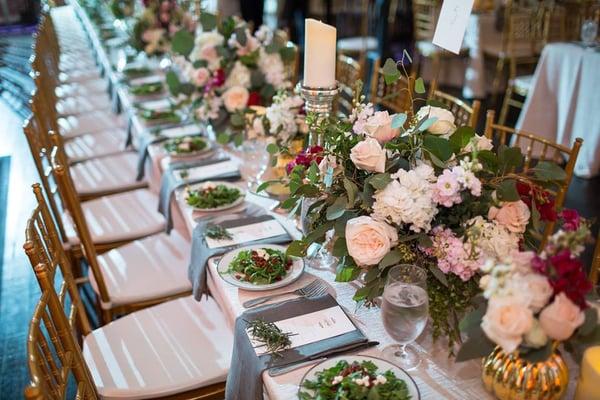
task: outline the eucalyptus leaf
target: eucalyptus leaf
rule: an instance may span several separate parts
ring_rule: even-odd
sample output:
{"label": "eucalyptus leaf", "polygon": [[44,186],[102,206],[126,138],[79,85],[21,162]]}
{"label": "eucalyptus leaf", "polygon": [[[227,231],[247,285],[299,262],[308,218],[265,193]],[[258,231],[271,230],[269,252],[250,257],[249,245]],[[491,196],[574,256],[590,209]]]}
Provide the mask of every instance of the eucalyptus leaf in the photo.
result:
{"label": "eucalyptus leaf", "polygon": [[279,147],[274,143],[269,143],[266,148],[267,152],[272,155],[277,153],[278,151],[279,153]]}
{"label": "eucalyptus leaf", "polygon": [[397,129],[402,128],[407,119],[407,115],[404,113],[398,113],[393,116],[391,126],[393,129]]}
{"label": "eucalyptus leaf", "polygon": [[369,183],[372,187],[378,190],[382,190],[392,181],[391,177],[389,173],[380,173],[375,175],[370,178]]}
{"label": "eucalyptus leaf", "polygon": [[543,181],[564,181],[567,177],[566,172],[562,168],[556,164],[552,162],[544,161],[540,161],[534,168],[530,168],[529,172],[533,173],[534,177],[538,180]]}
{"label": "eucalyptus leaf", "polygon": [[598,312],[594,307],[590,307],[584,311],[585,318],[584,322],[578,329],[578,335],[586,336],[592,333],[596,327],[598,323]]}
{"label": "eucalyptus leaf", "polygon": [[523,164],[524,158],[520,148],[518,147],[508,147],[502,144],[498,151],[498,158],[500,170],[504,173],[512,170],[521,168]]}
{"label": "eucalyptus leaf", "polygon": [[171,70],[167,72],[165,76],[165,80],[170,92],[173,96],[177,96],[179,94],[181,86],[181,83],[178,76],[177,75],[174,71]]}
{"label": "eucalyptus leaf", "polygon": [[346,256],[348,255],[348,251],[346,243],[345,238],[340,237],[336,239],[336,240],[333,247],[332,254],[333,256],[338,257]]}
{"label": "eucalyptus leaf", "polygon": [[288,63],[293,62],[296,56],[296,49],[293,47],[288,47],[287,46],[279,48],[279,53],[281,58],[284,63]]}
{"label": "eucalyptus leaf", "polygon": [[415,84],[414,88],[416,93],[420,94],[424,94],[426,91],[424,82],[423,78],[420,77],[415,80]]}
{"label": "eucalyptus leaf", "polygon": [[389,57],[384,64],[383,69],[384,79],[386,84],[391,84],[395,82],[399,79],[401,75],[394,60]]}
{"label": "eucalyptus leaf", "polygon": [[508,179],[502,181],[498,186],[496,192],[497,196],[499,200],[504,201],[511,202],[520,200],[520,197],[516,187],[516,181],[513,179]]}
{"label": "eucalyptus leaf", "polygon": [[303,257],[306,255],[306,251],[308,247],[307,243],[302,240],[295,240],[290,243],[287,248],[286,252],[286,256],[291,257]]}
{"label": "eucalyptus leaf", "polygon": [[468,145],[471,140],[475,135],[475,131],[472,127],[464,126],[456,129],[456,131],[450,136],[449,141],[455,154],[458,154],[464,147]]}
{"label": "eucalyptus leaf", "polygon": [[435,278],[445,286],[448,287],[449,285],[445,274],[435,265],[430,265],[429,268],[430,272],[434,275]]}
{"label": "eucalyptus leaf", "polygon": [[349,206],[351,207],[353,206],[358,192],[358,189],[357,185],[346,177],[344,177],[343,182],[344,187],[347,193]]}
{"label": "eucalyptus leaf", "polygon": [[340,265],[337,270],[335,280],[337,282],[348,282],[352,281],[356,279],[360,273],[361,269],[355,265],[351,265],[347,266]]}
{"label": "eucalyptus leaf", "polygon": [[239,44],[243,46],[245,46],[247,42],[247,39],[245,30],[245,26],[241,26],[237,28],[236,27],[235,32],[236,36],[235,37]]}
{"label": "eucalyptus leaf", "polygon": [[487,337],[480,327],[474,330],[463,344],[457,354],[455,360],[457,362],[466,361],[472,359],[486,357],[494,350],[495,344],[489,339]]}
{"label": "eucalyptus leaf", "polygon": [[200,15],[200,23],[204,31],[210,31],[214,29],[216,27],[217,23],[217,19],[216,15],[202,11]]}
{"label": "eucalyptus leaf", "polygon": [[465,315],[459,324],[459,328],[461,332],[465,332],[469,335],[476,331],[481,325],[482,319],[486,312],[487,308],[487,303],[483,302],[477,308]]}
{"label": "eucalyptus leaf", "polygon": [[326,212],[326,216],[327,220],[331,221],[335,220],[343,215],[346,209],[347,204],[347,200],[346,196],[341,196],[336,199],[334,203],[327,208]]}
{"label": "eucalyptus leaf", "polygon": [[386,254],[380,262],[378,266],[379,269],[382,270],[395,264],[397,264],[401,261],[402,257],[402,256],[398,250],[392,250]]}
{"label": "eucalyptus leaf", "polygon": [[171,40],[171,49],[173,52],[181,55],[187,57],[190,53],[194,47],[194,35],[185,29],[181,29],[176,32]]}
{"label": "eucalyptus leaf", "polygon": [[532,363],[536,363],[545,361],[549,358],[552,353],[552,344],[550,340],[546,345],[536,349],[532,349],[526,352],[522,350],[519,355],[521,358],[526,360]]}
{"label": "eucalyptus leaf", "polygon": [[438,158],[443,162],[448,161],[453,154],[449,141],[443,138],[432,135],[426,135],[423,139],[423,147],[429,152],[434,155]]}
{"label": "eucalyptus leaf", "polygon": [[308,170],[307,177],[310,183],[315,184],[318,182],[319,173],[319,169],[317,164],[313,161],[310,166]]}
{"label": "eucalyptus leaf", "polygon": [[221,144],[225,144],[229,143],[230,139],[230,137],[226,132],[222,132],[217,135],[217,142]]}
{"label": "eucalyptus leaf", "polygon": [[307,197],[316,197],[319,193],[319,189],[315,186],[311,184],[303,184],[296,189],[293,194],[299,195],[303,195]]}

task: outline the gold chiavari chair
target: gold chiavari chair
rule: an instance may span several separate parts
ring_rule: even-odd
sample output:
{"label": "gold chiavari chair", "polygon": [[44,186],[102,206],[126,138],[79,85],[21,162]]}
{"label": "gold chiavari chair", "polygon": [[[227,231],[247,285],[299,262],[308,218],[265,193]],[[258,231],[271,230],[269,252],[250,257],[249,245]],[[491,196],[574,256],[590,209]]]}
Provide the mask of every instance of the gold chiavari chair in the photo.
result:
{"label": "gold chiavari chair", "polygon": [[411,94],[413,90],[416,76],[414,72],[410,75],[408,79],[403,75],[394,83],[389,85],[385,83],[383,71],[380,67],[380,62],[378,59],[374,64],[373,72],[371,78],[371,88],[369,101],[376,106],[383,108],[395,113],[412,113],[413,106],[411,103]]}
{"label": "gold chiavari chair", "polygon": [[498,92],[505,75],[504,68],[509,65],[508,79],[515,78],[518,67],[536,65],[541,49],[541,32],[542,14],[539,8],[531,8],[520,5],[517,1],[508,0],[505,6],[504,15],[504,20],[501,43],[483,43],[482,49],[484,56],[496,60],[496,69],[492,85],[493,104],[497,104]]}
{"label": "gold chiavari chair", "polygon": [[337,112],[349,116],[353,108],[352,102],[354,97],[354,91],[356,82],[361,80],[361,71],[360,64],[352,58],[344,55],[337,55],[336,76],[338,81],[339,91],[337,98],[337,102],[335,105],[337,108]]}
{"label": "gold chiavari chair", "polygon": [[[504,125],[506,121],[510,108],[522,109],[524,105],[524,99],[529,93],[533,78],[533,74],[517,76],[517,67],[516,63],[510,63],[509,79],[503,101],[499,117],[499,124]],[[544,7],[541,10],[543,20],[542,24],[539,28],[541,31],[541,39],[540,50],[548,43],[566,41],[566,13],[564,7],[556,6]]]}
{"label": "gold chiavari chair", "polygon": [[[67,258],[64,254],[51,216],[38,185],[33,185],[38,204],[27,224],[25,250],[29,258],[42,292],[31,321],[27,346],[31,381],[25,391],[26,399],[64,399],[73,388],[78,399],[117,398],[130,398],[133,394],[145,398],[184,399],[217,399],[223,397],[225,379],[234,339],[224,316],[212,298],[197,302],[190,296],[152,307],[121,318],[106,326],[92,330]],[[159,363],[170,372],[167,377],[157,376],[155,366]],[[205,323],[197,316],[210,315],[210,322]],[[119,370],[119,379],[114,379],[114,369]],[[191,367],[197,374],[189,374]],[[130,368],[135,364],[135,372]]]}
{"label": "gold chiavari chair", "polygon": [[596,239],[595,248],[590,271],[589,278],[590,281],[593,285],[597,285],[599,281],[600,269],[600,231]]}
{"label": "gold chiavari chair", "polygon": [[[191,285],[185,273],[185,267],[190,245],[176,231],[170,235],[156,232],[132,243],[115,246],[106,254],[99,256],[99,252],[104,249],[101,245],[94,243],[90,229],[80,201],[76,194],[70,173],[58,146],[54,146],[51,153],[52,173],[57,184],[62,203],[68,212],[78,237],[80,249],[91,271],[92,286],[99,296],[101,313],[104,322],[110,322],[114,316],[128,313],[156,304],[187,295],[191,293]],[[152,263],[152,257],[160,257],[152,269],[148,269],[148,264]],[[138,282],[148,281],[148,287],[140,287]],[[59,139],[54,133],[50,138],[56,144]],[[169,263],[162,261],[168,253]],[[158,254],[150,254],[157,249],[161,249]],[[120,276],[115,279],[114,274],[118,272]]]}
{"label": "gold chiavari chair", "polygon": [[470,105],[454,96],[448,94],[435,88],[435,83],[433,83],[430,92],[429,99],[439,102],[447,106],[454,115],[456,119],[455,123],[458,126],[469,126],[475,129],[478,121],[480,108],[481,105],[479,100],[476,100]]}
{"label": "gold chiavari chair", "polygon": [[[554,198],[557,209],[563,206],[566,194],[572,178],[575,165],[583,139],[577,138],[571,148],[550,141],[540,137],[532,133],[519,130],[495,123],[495,112],[489,109],[486,116],[485,135],[497,145],[510,145],[512,140],[512,146],[519,147],[525,150],[523,170],[525,172],[534,166],[537,160],[542,161],[546,160],[564,164],[564,170],[566,174],[566,179],[557,185],[555,189],[546,189]],[[548,222],[545,227],[543,235],[540,239],[540,250],[544,247],[548,237],[553,233],[555,222]]]}

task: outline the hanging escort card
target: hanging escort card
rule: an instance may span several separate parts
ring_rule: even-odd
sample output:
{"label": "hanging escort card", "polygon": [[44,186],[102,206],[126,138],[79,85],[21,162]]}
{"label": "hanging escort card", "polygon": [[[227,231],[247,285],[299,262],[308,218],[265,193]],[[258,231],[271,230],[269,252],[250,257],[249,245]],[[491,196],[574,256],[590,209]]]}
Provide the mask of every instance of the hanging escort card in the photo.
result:
{"label": "hanging escort card", "polygon": [[460,51],[467,26],[472,9],[474,0],[444,0],[438,20],[433,40],[433,44],[448,50],[453,53],[458,54]]}

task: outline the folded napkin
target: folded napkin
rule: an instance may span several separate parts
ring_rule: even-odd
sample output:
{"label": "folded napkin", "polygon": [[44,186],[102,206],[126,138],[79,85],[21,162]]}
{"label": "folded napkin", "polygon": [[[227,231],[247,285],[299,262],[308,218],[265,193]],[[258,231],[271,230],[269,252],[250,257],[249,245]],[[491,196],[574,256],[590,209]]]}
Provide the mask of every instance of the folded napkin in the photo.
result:
{"label": "folded napkin", "polygon": [[210,217],[199,218],[192,234],[192,247],[189,267],[188,268],[188,277],[192,284],[194,298],[200,302],[203,294],[208,295],[207,278],[207,262],[212,257],[223,254],[238,247],[263,243],[276,244],[288,243],[292,241],[292,237],[286,232],[286,234],[234,245],[225,247],[211,248],[208,245],[205,238],[205,233],[209,225],[214,224],[226,228],[240,227],[266,221],[273,220],[273,216],[267,214],[263,208],[254,204],[249,204],[247,208],[241,212],[233,214]]}
{"label": "folded napkin", "polygon": [[138,146],[138,159],[136,180],[140,182],[143,178],[145,173],[145,164],[148,154],[148,148],[150,145],[159,143],[178,136],[170,135],[165,135],[161,132],[168,130],[181,128],[183,133],[181,136],[201,136],[205,134],[205,129],[191,125],[193,127],[197,128],[195,132],[187,133],[186,126],[177,125],[173,127],[164,127],[157,130],[153,130],[151,134],[142,136],[139,141]]}
{"label": "folded napkin", "polygon": [[[173,192],[180,187],[210,180],[238,181],[241,177],[239,170],[232,171],[228,171],[221,173],[218,172],[209,176],[202,174],[195,177],[193,172],[195,168],[208,166],[228,161],[228,157],[218,155],[208,159],[198,160],[187,163],[180,163],[170,166],[164,173],[162,177],[159,195],[159,200],[158,211],[164,215],[166,219],[166,228],[167,234],[172,228],[172,220],[170,212],[170,205]],[[189,177],[184,179],[179,176],[182,169],[189,169]]]}
{"label": "folded napkin", "polygon": [[269,354],[263,354],[258,357],[247,333],[248,322],[258,319],[268,322],[274,322],[330,308],[339,305],[331,295],[327,294],[320,297],[311,299],[303,298],[268,305],[246,311],[236,319],[234,331],[234,346],[231,365],[227,379],[225,400],[263,400],[263,387],[262,374],[264,370],[275,367],[281,367],[349,351],[354,351],[377,344],[369,341],[367,337],[357,328],[353,331],[319,341],[282,351],[276,356]]}

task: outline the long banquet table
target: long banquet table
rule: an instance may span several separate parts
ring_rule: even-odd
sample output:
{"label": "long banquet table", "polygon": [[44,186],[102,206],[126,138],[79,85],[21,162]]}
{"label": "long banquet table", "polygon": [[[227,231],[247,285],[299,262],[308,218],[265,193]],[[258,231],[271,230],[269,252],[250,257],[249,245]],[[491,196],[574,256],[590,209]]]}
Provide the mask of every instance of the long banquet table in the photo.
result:
{"label": "long banquet table", "polygon": [[[442,339],[433,343],[427,329],[414,344],[422,358],[421,366],[409,372],[418,385],[422,399],[443,399],[480,400],[493,398],[484,388],[480,377],[481,369],[480,362],[475,360],[463,363],[456,363],[448,355],[448,348]],[[381,349],[394,342],[384,330],[378,309],[362,307],[357,309],[352,297],[357,287],[355,283],[339,283],[334,281],[335,275],[333,271],[307,268],[305,273],[297,282],[272,292],[283,292],[301,287],[314,278],[322,279],[329,284],[331,293],[346,310],[369,338],[381,342],[378,346],[359,353],[371,355],[381,356]],[[97,54],[97,59],[110,83],[111,91],[121,108],[131,119],[130,124],[134,140],[150,134],[148,128],[132,109],[133,100],[119,82],[119,78],[114,69],[118,51],[105,49],[98,39],[93,26],[85,13],[76,2],[72,2],[73,7],[89,35]],[[244,312],[243,301],[270,293],[244,291],[229,284],[219,277],[214,259],[209,261],[209,287],[212,295],[220,306],[232,328],[236,318]],[[295,399],[302,376],[311,367],[307,366],[277,377],[270,377],[266,371],[263,375],[265,394],[270,399]],[[171,203],[174,226],[180,233],[190,238],[195,225],[194,219],[198,216],[184,201],[181,190],[177,190]],[[149,149],[151,167],[147,170],[151,190],[158,192],[161,176],[170,161],[158,145],[152,145]],[[262,206],[278,219],[294,237],[299,237],[300,233],[295,226],[295,222],[276,210],[277,201],[248,192],[246,201]],[[572,398],[575,387],[574,381],[578,374],[578,367],[567,357],[571,373],[571,384],[566,398]],[[234,149],[225,149],[236,163],[242,162]],[[279,298],[275,301],[282,301],[286,298]]]}

